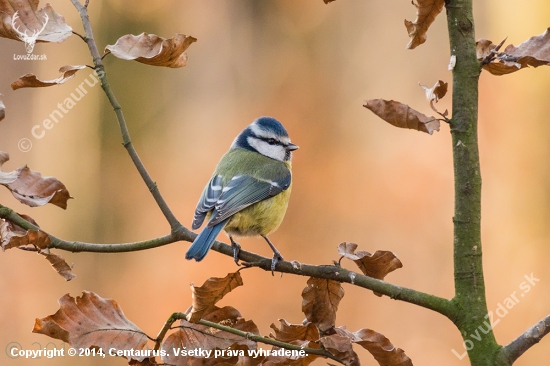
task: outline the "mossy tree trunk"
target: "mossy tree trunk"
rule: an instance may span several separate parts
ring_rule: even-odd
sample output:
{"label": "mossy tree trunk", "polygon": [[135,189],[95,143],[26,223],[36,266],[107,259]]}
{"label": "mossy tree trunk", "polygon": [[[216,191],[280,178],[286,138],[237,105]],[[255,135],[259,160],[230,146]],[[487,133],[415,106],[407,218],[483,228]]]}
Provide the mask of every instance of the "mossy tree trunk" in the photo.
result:
{"label": "mossy tree trunk", "polygon": [[494,366],[497,353],[500,348],[496,341],[488,317],[482,263],[482,250],[480,226],[481,220],[481,180],[477,134],[478,102],[478,84],[481,67],[476,55],[473,12],[473,0],[446,0],[446,6],[451,55],[456,56],[456,64],[453,70],[453,92],[451,128],[455,183],[454,242],[454,261],[455,295],[452,301],[455,305],[456,317],[452,319],[461,332],[472,366]]}

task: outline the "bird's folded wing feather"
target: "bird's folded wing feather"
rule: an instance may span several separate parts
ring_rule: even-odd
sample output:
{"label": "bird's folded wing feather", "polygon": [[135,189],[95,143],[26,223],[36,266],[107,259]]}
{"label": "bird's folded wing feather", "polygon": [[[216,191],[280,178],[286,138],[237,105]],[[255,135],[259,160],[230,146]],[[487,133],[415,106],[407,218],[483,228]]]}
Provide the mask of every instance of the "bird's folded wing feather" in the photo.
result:
{"label": "bird's folded wing feather", "polygon": [[222,185],[223,181],[223,177],[220,175],[215,175],[206,186],[197,205],[193,220],[192,227],[194,230],[199,228],[202,224],[206,216],[207,212],[214,208],[218,200],[222,193],[223,186]]}
{"label": "bird's folded wing feather", "polygon": [[234,214],[253,204],[276,195],[285,190],[290,186],[291,178],[291,174],[289,170],[287,175],[276,180],[260,180],[248,175],[237,175],[232,178],[222,190],[221,195],[218,196],[217,201],[214,206],[215,210],[214,215],[208,223],[208,227],[211,227],[230,217]]}

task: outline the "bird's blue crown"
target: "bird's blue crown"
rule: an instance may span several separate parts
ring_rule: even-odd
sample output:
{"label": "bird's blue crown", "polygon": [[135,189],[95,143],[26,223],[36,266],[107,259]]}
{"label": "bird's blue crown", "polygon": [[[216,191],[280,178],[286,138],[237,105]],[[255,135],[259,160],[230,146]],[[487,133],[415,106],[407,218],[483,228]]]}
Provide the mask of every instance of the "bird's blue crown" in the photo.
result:
{"label": "bird's blue crown", "polygon": [[260,130],[265,133],[274,135],[280,137],[288,138],[288,134],[285,128],[279,121],[272,117],[268,117],[264,116],[257,119],[251,124],[244,129],[237,137],[233,143],[232,147],[236,147],[246,149],[252,151],[257,151],[249,143],[248,138],[253,137],[258,138],[257,132]]}

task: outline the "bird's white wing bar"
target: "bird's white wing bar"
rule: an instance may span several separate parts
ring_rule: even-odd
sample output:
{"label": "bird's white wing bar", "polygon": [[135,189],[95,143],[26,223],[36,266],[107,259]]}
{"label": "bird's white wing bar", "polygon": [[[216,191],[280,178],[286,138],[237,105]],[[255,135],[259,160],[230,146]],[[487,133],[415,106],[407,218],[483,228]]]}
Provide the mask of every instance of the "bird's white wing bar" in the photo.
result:
{"label": "bird's white wing bar", "polygon": [[267,181],[259,180],[251,176],[245,175],[236,176],[224,187],[223,192],[219,197],[218,201],[215,206],[215,212],[212,218],[208,223],[208,227],[211,227],[230,217],[234,214],[253,204],[276,195],[285,190],[290,186],[291,180],[291,175],[289,170],[288,174],[279,180],[273,181]]}

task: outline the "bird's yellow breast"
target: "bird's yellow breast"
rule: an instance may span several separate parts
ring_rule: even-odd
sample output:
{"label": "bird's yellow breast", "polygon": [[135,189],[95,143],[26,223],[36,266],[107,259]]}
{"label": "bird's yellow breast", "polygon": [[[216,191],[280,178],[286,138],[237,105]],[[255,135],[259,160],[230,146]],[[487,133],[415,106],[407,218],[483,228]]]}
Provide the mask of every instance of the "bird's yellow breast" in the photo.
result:
{"label": "bird's yellow breast", "polygon": [[244,209],[234,214],[223,229],[231,235],[240,236],[248,236],[267,235],[275,231],[280,225],[283,219],[287,209],[290,196],[291,187],[275,196],[259,202]]}

